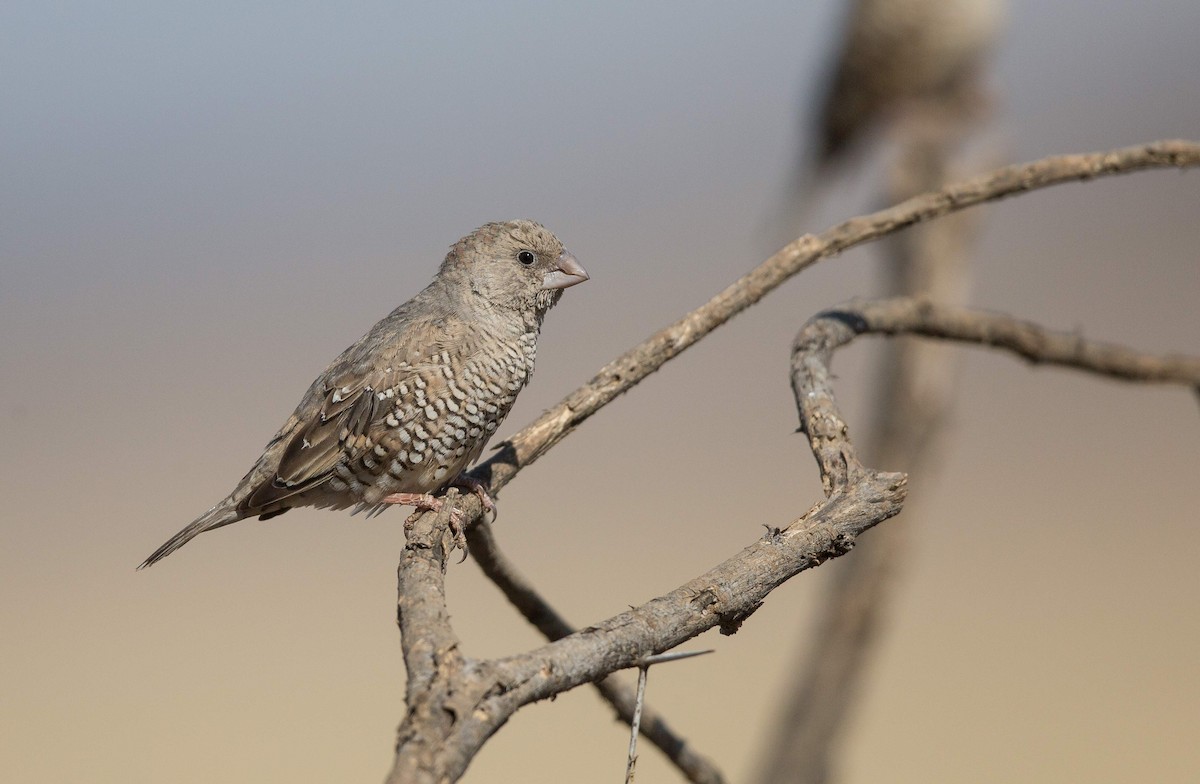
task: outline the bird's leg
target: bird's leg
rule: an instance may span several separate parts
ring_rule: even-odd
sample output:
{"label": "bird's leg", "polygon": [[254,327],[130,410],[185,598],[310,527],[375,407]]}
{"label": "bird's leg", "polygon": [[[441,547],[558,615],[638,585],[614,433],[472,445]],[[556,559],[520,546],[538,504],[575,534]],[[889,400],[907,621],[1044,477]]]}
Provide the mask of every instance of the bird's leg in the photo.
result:
{"label": "bird's leg", "polygon": [[[384,504],[407,505],[415,506],[416,511],[406,519],[406,527],[411,527],[420,513],[424,511],[440,512],[445,505],[445,501],[428,493],[399,492],[388,495],[379,501]],[[451,513],[452,519],[459,510],[455,509]],[[461,524],[461,513],[458,513],[459,520]]]}
{"label": "bird's leg", "polygon": [[473,493],[479,498],[484,511],[491,514],[491,522],[495,522],[498,517],[498,512],[496,504],[489,494],[485,483],[463,472],[452,482],[450,486],[458,487]]}
{"label": "bird's leg", "polygon": [[[417,510],[405,520],[406,530],[410,529],[420,514],[424,511],[431,511],[440,512],[448,504],[445,500],[428,493],[417,493],[399,492],[387,496],[381,499],[379,503],[405,505],[413,505]],[[449,529],[454,538],[455,546],[464,552],[464,561],[467,554],[467,545],[464,531],[465,527],[462,511],[450,504],[449,519]]]}

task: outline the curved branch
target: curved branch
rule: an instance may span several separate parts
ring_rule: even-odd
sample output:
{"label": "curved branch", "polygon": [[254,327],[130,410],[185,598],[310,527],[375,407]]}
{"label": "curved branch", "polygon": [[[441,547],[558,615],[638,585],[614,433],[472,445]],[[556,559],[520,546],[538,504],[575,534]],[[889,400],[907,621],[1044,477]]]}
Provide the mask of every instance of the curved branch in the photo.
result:
{"label": "curved branch", "polygon": [[[836,764],[856,700],[861,690],[900,574],[911,559],[913,522],[891,524],[860,546],[855,555],[835,570],[818,604],[803,663],[793,671],[759,758],[757,784],[824,784],[837,779]],[[890,345],[880,358],[875,379],[872,426],[859,437],[865,451],[877,465],[902,465],[912,473],[921,472],[926,482],[937,467],[942,437],[949,422],[960,363],[948,346],[913,340]],[[882,271],[888,296],[920,296],[949,304],[965,304],[970,277],[967,261],[983,211],[960,212],[884,239]],[[945,112],[944,100],[910,108],[900,125],[900,151],[888,174],[888,204],[943,186],[952,179],[960,144],[972,133],[975,118]],[[905,516],[911,518],[913,507],[908,504]]]}
{"label": "curved branch", "polygon": [[830,363],[833,351],[846,345],[861,335],[874,333],[892,335],[908,334],[971,343],[1006,350],[1036,364],[1057,365],[1124,380],[1200,387],[1200,358],[1177,355],[1154,355],[1117,345],[1089,340],[1077,334],[1052,331],[1032,322],[1019,320],[1005,314],[955,306],[939,305],[919,298],[899,297],[874,300],[857,300],[819,313],[799,332],[793,344],[792,369],[793,388],[801,414],[801,429],[809,438],[827,494],[839,491],[864,471],[847,437],[847,427],[838,414],[829,385]]}
{"label": "curved branch", "polygon": [[[766,535],[726,561],[667,594],[538,649],[494,662],[500,686],[478,705],[474,713],[493,730],[518,708],[631,666],[648,656],[674,647],[716,626],[725,634],[733,634],[776,587],[797,574],[849,551],[858,535],[899,512],[907,489],[905,476],[863,470],[854,484],[841,489],[784,529],[770,529]],[[467,727],[457,740],[469,743],[483,732]]]}
{"label": "curved branch", "polygon": [[[495,493],[522,469],[537,460],[578,425],[667,362],[800,271],[822,259],[910,226],[979,204],[1054,185],[1153,168],[1184,168],[1200,165],[1200,143],[1173,139],[1104,152],[1050,157],[1035,162],[1009,166],[907,200],[895,206],[864,216],[852,218],[817,235],[806,235],[795,240],[700,307],[607,364],[596,376],[509,439],[497,454],[471,472]],[[469,518],[479,518],[477,501],[466,510]]]}
{"label": "curved branch", "polygon": [[1053,331],[1032,322],[1018,319],[1006,314],[978,309],[937,304],[918,298],[899,297],[873,300],[856,300],[825,311],[813,319],[805,331],[812,330],[809,340],[829,340],[821,325],[828,323],[838,332],[848,329],[854,336],[873,333],[891,335],[909,334],[981,345],[1006,350],[1034,364],[1046,364],[1075,369],[1126,381],[1200,386],[1200,357],[1172,354],[1155,355],[1114,344],[1085,339],[1077,333]]}

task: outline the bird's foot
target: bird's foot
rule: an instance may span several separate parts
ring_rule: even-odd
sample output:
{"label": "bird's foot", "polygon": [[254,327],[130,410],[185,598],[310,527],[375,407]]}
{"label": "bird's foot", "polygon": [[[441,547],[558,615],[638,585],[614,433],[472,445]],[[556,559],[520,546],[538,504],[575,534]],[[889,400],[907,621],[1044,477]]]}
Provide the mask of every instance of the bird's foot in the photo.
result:
{"label": "bird's foot", "polygon": [[451,486],[458,487],[473,493],[479,498],[484,511],[491,515],[490,522],[494,523],[498,518],[498,510],[494,501],[488,492],[486,483],[472,477],[467,474],[462,473],[452,482]]}
{"label": "bird's foot", "polygon": [[381,503],[387,504],[410,505],[416,507],[416,511],[406,519],[405,524],[406,531],[411,529],[422,512],[427,511],[441,512],[444,507],[449,506],[449,516],[448,527],[454,539],[454,547],[463,551],[463,561],[468,555],[463,513],[445,500],[427,493],[410,493],[402,492],[392,494],[381,499]]}

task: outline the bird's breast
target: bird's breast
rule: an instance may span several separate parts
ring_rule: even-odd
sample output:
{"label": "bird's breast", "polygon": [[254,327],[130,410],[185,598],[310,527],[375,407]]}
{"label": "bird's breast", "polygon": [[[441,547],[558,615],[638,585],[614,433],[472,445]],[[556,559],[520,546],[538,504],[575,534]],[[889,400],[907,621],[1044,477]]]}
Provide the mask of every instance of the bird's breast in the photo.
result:
{"label": "bird's breast", "polygon": [[519,393],[531,377],[536,356],[536,332],[510,336],[478,335],[470,351],[456,354],[448,350],[441,351],[408,372],[396,373],[396,384],[376,392],[380,409],[376,426],[371,429],[368,448],[356,459],[348,460],[336,467],[332,490],[352,496],[360,504],[371,506],[387,495],[398,492],[434,492],[449,484],[480,455],[489,439],[505,418]]}

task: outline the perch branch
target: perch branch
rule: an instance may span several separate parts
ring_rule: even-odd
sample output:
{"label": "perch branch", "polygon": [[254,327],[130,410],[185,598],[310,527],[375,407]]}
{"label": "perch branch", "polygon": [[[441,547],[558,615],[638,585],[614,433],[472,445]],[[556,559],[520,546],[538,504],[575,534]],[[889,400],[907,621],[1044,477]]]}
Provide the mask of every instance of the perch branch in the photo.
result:
{"label": "perch branch", "polygon": [[[852,483],[842,483],[830,496],[788,527],[768,530],[767,535],[703,575],[650,602],[530,652],[494,661],[475,661],[462,658],[452,637],[442,636],[453,644],[452,650],[433,650],[425,670],[432,672],[433,700],[421,698],[402,723],[391,782],[437,782],[457,779],[481,746],[520,706],[546,698],[644,661],[646,657],[674,647],[715,626],[730,635],[756,610],[774,588],[796,574],[847,552],[861,533],[900,511],[907,483],[902,475],[880,473],[863,469],[856,472]],[[444,566],[447,555],[445,546],[408,546],[400,570],[412,569],[419,574],[432,574]],[[424,706],[441,700],[443,708],[435,717]],[[844,431],[830,435],[829,443],[846,442]],[[405,646],[414,628],[403,629]],[[435,593],[431,601],[444,607],[441,596]],[[432,534],[426,540],[439,543],[443,539]],[[828,374],[812,376],[828,382]],[[853,452],[846,443],[843,452]]]}
{"label": "perch branch", "polygon": [[[811,438],[815,455],[841,454],[843,461],[822,460],[822,471],[829,497],[785,529],[769,529],[767,535],[703,575],[650,602],[530,652],[498,660],[479,662],[463,659],[447,622],[443,592],[412,598],[411,604],[429,604],[420,616],[434,626],[446,648],[422,644],[422,656],[406,653],[406,664],[421,667],[419,679],[428,685],[421,695],[409,695],[409,711],[399,730],[396,760],[389,782],[431,782],[457,779],[483,743],[520,707],[643,662],[646,657],[672,648],[715,626],[730,635],[758,608],[772,589],[796,574],[849,551],[858,535],[900,511],[907,483],[903,475],[874,472],[859,466],[845,426],[838,413],[829,387],[830,373],[819,365],[829,357],[818,349],[794,380],[806,432],[822,434]],[[426,513],[408,532],[409,542],[400,566],[402,590],[444,570],[446,558],[444,521]],[[421,632],[406,622],[407,612],[401,611],[402,639],[407,652],[410,637]]]}
{"label": "perch branch", "polygon": [[[1004,348],[1024,357],[1126,379],[1161,380],[1192,386],[1200,382],[1200,360],[1144,355],[1131,350],[1057,333],[1003,315],[934,306],[919,300],[898,299],[856,303],[819,314],[800,332],[793,347],[792,380],[801,423],[819,466],[828,497],[787,528],[774,530],[705,574],[654,600],[535,650],[498,660],[476,661],[461,656],[445,615],[444,596],[437,590],[404,606],[427,604],[439,609],[417,616],[441,633],[431,641],[420,637],[420,655],[405,655],[426,688],[409,699],[410,710],[401,726],[392,781],[440,781],[457,779],[481,746],[518,708],[642,662],[647,656],[667,650],[715,626],[731,634],[761,605],[770,591],[795,575],[848,551],[861,533],[899,512],[907,489],[904,475],[879,473],[861,465],[832,392],[830,362],[834,350],[869,332],[924,334]],[[412,528],[400,569],[404,587],[430,589],[438,582],[448,554],[443,520],[427,513]],[[401,615],[405,641],[419,630]],[[1030,338],[1042,348],[1030,348]]]}

